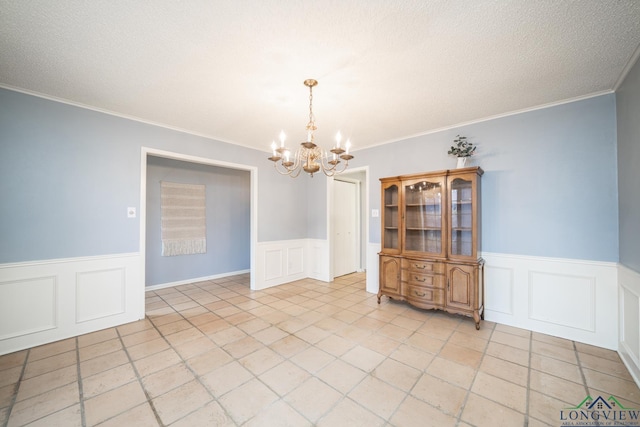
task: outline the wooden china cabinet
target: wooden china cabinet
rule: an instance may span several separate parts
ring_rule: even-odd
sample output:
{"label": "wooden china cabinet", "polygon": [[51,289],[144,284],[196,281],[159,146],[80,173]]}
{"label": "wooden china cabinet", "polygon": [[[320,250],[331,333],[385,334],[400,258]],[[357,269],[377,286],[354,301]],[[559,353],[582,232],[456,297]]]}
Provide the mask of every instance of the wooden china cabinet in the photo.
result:
{"label": "wooden china cabinet", "polygon": [[379,281],[378,304],[383,294],[394,299],[403,300],[417,307],[428,309],[438,309],[457,314],[472,316],[478,330],[484,315],[484,261],[478,256],[480,249],[480,179],[484,171],[478,167],[457,169],[400,176],[381,179],[382,239],[382,249],[379,255]]}

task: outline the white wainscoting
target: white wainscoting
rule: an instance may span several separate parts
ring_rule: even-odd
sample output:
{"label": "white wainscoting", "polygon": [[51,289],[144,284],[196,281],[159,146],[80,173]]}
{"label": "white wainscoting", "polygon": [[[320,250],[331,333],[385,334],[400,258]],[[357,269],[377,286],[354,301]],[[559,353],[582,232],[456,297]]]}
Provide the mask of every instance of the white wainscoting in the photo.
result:
{"label": "white wainscoting", "polygon": [[[482,256],[485,260],[485,320],[543,333],[614,350],[618,349],[617,263],[511,255],[483,252]],[[378,292],[378,254],[381,245],[370,243],[368,247],[367,274],[367,292]],[[635,310],[635,329],[633,333],[635,349],[639,348],[638,322],[640,302],[636,300],[628,303],[631,311]],[[635,295],[640,296],[640,279],[636,279]]]}
{"label": "white wainscoting", "polygon": [[379,255],[378,255],[381,250],[381,243],[368,243],[367,250],[366,281],[366,292],[378,294],[377,293],[379,289]]}
{"label": "white wainscoting", "polygon": [[640,273],[634,271],[620,264],[618,268],[619,286],[619,322],[620,326],[619,335],[619,347],[618,351],[623,361],[629,370],[636,383],[640,386]]}
{"label": "white wainscoting", "polygon": [[328,240],[314,239],[307,239],[307,243],[309,258],[307,263],[308,269],[308,277],[318,280],[329,282],[333,279],[330,270],[330,249]]}
{"label": "white wainscoting", "polygon": [[[257,243],[256,281],[256,289],[262,289],[309,277],[329,283],[332,279],[330,263],[330,249],[328,240],[316,239],[301,239],[282,241]],[[376,294],[378,290],[378,253],[380,249],[380,244],[367,244],[367,269],[366,290]]]}
{"label": "white wainscoting", "polygon": [[327,240],[311,239],[298,239],[285,241],[263,242],[257,244],[255,289],[263,289],[298,280],[308,277],[325,281],[330,281],[329,260],[329,248]]}
{"label": "white wainscoting", "polygon": [[139,253],[5,264],[0,265],[0,355],[126,323],[144,318],[144,286],[141,282],[141,271],[142,265]]}
{"label": "white wainscoting", "polygon": [[610,349],[618,350],[618,338],[617,263],[511,255],[483,252],[482,256],[485,260],[485,319],[491,321]]}

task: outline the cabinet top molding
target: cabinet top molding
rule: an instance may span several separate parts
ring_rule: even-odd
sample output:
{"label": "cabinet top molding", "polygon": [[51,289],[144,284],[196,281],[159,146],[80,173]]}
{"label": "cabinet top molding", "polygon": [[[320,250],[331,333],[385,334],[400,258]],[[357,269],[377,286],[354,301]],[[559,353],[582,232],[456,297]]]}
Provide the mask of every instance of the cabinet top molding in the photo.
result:
{"label": "cabinet top molding", "polygon": [[484,174],[484,170],[478,166],[474,166],[476,167],[471,167],[455,169],[434,171],[402,175],[392,177],[388,177],[380,178],[380,181],[385,181],[408,180],[431,176],[443,176],[450,175],[465,174],[471,172],[475,172],[478,176],[482,176]]}

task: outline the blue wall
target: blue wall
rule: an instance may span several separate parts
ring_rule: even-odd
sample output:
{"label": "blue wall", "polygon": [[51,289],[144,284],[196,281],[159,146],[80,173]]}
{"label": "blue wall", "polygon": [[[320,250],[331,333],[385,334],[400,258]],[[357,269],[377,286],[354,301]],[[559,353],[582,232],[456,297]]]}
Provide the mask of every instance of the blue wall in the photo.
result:
{"label": "blue wall", "polygon": [[[485,171],[482,181],[482,249],[486,252],[605,261],[618,261],[618,204],[617,200],[615,95],[611,94],[499,118],[356,152],[358,163],[370,165],[370,201],[372,209],[380,209],[380,184],[378,179],[382,177],[454,168],[456,160],[446,154],[456,134],[464,135],[480,146],[470,165],[480,165]],[[370,242],[380,243],[380,218],[370,218]]]}
{"label": "blue wall", "polygon": [[640,61],[637,61],[616,93],[618,128],[618,177],[619,183],[620,263],[640,273]]}
{"label": "blue wall", "polygon": [[141,146],[222,161],[257,167],[258,189],[258,242],[266,241],[305,238],[307,234],[307,195],[305,179],[292,180],[277,174],[268,160],[267,145],[264,152],[118,117],[0,88],[0,212],[0,263],[139,252],[139,219],[127,219],[127,207],[139,207]]}
{"label": "blue wall", "polygon": [[136,140],[145,126],[111,116],[0,89],[0,201],[0,262],[22,261],[134,252],[138,251],[139,221],[127,219],[126,207],[139,205],[140,145],[130,143]]}
{"label": "blue wall", "polygon": [[[204,277],[233,271],[250,270],[250,173],[246,171],[192,163],[150,156],[147,163],[146,248],[146,285],[162,284],[185,280],[196,277]],[[207,251],[203,254],[176,256],[162,256],[161,231],[161,214],[160,181],[205,185],[206,197],[206,225]]]}
{"label": "blue wall", "polygon": [[[0,263],[132,252],[139,251],[139,220],[126,218],[126,207],[139,205],[140,179],[140,151],[142,146],[257,167],[258,173],[258,242],[304,238],[326,238],[326,180],[322,175],[292,179],[277,174],[263,152],[6,90],[0,90]],[[370,166],[370,208],[379,209],[379,177],[453,168],[456,160],[445,154],[456,134],[462,134],[480,146],[473,162],[484,168],[482,210],[483,250],[488,252],[607,261],[618,261],[618,215],[616,149],[616,113],[615,96],[610,94],[575,102],[500,118],[355,152],[353,167]],[[371,218],[369,242],[380,242],[380,218]],[[637,264],[638,246],[635,242],[623,252]],[[637,172],[624,173],[624,181],[637,190]],[[637,147],[637,133],[632,133],[628,147]]]}

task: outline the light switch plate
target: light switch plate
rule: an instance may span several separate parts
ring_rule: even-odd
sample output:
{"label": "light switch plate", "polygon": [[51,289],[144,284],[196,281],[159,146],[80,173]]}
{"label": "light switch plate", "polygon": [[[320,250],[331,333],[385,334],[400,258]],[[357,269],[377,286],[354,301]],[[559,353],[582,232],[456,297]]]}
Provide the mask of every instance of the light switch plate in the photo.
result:
{"label": "light switch plate", "polygon": [[130,218],[135,218],[136,216],[136,208],[134,207],[128,207],[127,210],[127,217]]}
{"label": "light switch plate", "polygon": [[379,213],[378,209],[372,209],[371,214],[373,218],[375,218],[379,217]]}

